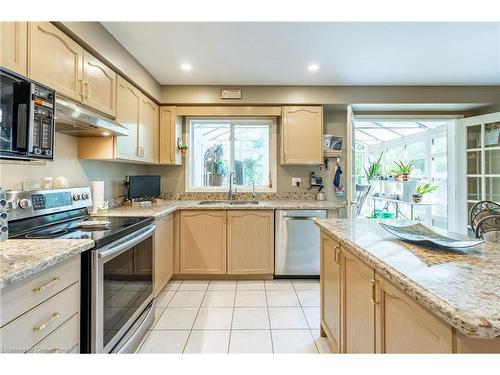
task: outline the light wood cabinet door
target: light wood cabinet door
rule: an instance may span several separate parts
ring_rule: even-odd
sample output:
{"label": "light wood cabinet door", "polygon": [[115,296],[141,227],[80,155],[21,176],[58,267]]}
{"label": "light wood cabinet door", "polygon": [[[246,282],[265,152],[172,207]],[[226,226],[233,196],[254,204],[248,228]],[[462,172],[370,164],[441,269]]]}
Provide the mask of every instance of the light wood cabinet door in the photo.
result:
{"label": "light wood cabinet door", "polygon": [[176,165],[182,165],[182,154],[177,145],[177,140],[180,138],[182,142],[182,125],[180,116],[176,115],[176,106],[162,106],[160,109],[160,118],[159,135],[160,139],[159,144],[159,164]]}
{"label": "light wood cabinet door", "polygon": [[413,301],[391,283],[382,278],[377,277],[377,352],[382,353],[452,353],[452,328],[444,323]]}
{"label": "light wood cabinet door", "polygon": [[27,74],[28,39],[28,22],[0,22],[0,65],[6,68],[26,76]]}
{"label": "light wood cabinet door", "polygon": [[173,250],[174,242],[173,219],[173,213],[163,218],[159,219],[156,223],[154,249],[154,291],[156,297],[173,275]]}
{"label": "light wood cabinet door", "polygon": [[83,103],[99,111],[109,115],[115,118],[116,112],[116,73],[89,53],[84,51],[83,60]]}
{"label": "light wood cabinet door", "polygon": [[139,159],[138,154],[138,144],[139,112],[140,94],[138,90],[131,84],[118,75],[117,82],[117,105],[116,120],[123,126],[127,128],[128,132],[128,136],[121,136],[115,137],[116,145],[116,157],[120,159],[133,160]]}
{"label": "light wood cabinet door", "polygon": [[340,245],[322,232],[321,233],[321,251],[320,255],[321,261],[320,279],[321,313],[321,324],[322,332],[326,333],[331,346],[337,353],[341,352],[341,281],[342,271],[340,262],[338,261],[340,252]]}
{"label": "light wood cabinet door", "polygon": [[228,229],[227,238],[227,247],[228,255],[227,259],[228,267],[228,274],[270,274],[274,273],[274,211],[246,210],[228,211],[227,216]]}
{"label": "light wood cabinet door", "polygon": [[375,302],[374,298],[375,290],[375,271],[352,255],[343,246],[341,261],[343,263],[344,277],[342,319],[343,324],[342,329],[342,345],[344,353],[375,353]]}
{"label": "light wood cabinet door", "polygon": [[322,106],[283,106],[281,133],[281,164],[322,164],[323,111]]}
{"label": "light wood cabinet door", "polygon": [[180,234],[180,274],[226,274],[226,211],[211,210],[181,211]]}
{"label": "light wood cabinet door", "polygon": [[83,94],[83,84],[82,80],[83,62],[83,48],[71,39],[49,22],[31,22],[30,27],[29,76],[36,81],[38,81],[56,90],[57,94],[63,95],[74,100],[81,101]]}
{"label": "light wood cabinet door", "polygon": [[159,109],[158,105],[141,93],[139,105],[139,115],[138,154],[139,157],[142,161],[150,163],[158,163],[158,129]]}

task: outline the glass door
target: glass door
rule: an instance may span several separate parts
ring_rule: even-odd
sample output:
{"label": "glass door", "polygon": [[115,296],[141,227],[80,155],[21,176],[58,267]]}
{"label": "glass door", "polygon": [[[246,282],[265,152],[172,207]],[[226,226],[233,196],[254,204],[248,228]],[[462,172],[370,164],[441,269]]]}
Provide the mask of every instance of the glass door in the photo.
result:
{"label": "glass door", "polygon": [[492,114],[478,116],[461,120],[464,125],[463,134],[464,132],[465,154],[465,186],[466,216],[467,228],[470,224],[468,214],[471,208],[476,202],[483,201],[492,201],[498,203],[500,202],[500,113],[494,113]]}

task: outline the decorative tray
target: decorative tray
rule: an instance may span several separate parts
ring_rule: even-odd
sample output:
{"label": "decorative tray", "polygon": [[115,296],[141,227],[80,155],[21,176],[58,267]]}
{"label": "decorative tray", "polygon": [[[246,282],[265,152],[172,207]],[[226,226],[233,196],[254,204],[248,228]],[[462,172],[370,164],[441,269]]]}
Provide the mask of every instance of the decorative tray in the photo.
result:
{"label": "decorative tray", "polygon": [[443,234],[420,223],[403,226],[395,226],[380,222],[379,224],[387,231],[393,235],[407,241],[419,243],[431,243],[438,246],[448,248],[463,248],[475,246],[484,242],[482,239],[477,239],[456,233],[453,233],[442,230]]}

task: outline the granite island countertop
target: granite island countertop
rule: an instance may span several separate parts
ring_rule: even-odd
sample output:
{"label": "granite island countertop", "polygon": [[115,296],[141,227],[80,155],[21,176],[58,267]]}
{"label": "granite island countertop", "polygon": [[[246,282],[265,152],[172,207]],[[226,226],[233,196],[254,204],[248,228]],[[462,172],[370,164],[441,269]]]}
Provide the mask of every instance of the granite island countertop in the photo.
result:
{"label": "granite island countertop", "polygon": [[[349,247],[350,251],[404,291],[408,295],[466,336],[481,338],[500,338],[500,245],[493,243],[486,243],[466,249],[458,250],[446,250],[416,245],[398,239],[384,230],[376,220],[364,219],[322,219],[316,221],[317,225],[334,239]],[[384,222],[403,223],[399,220],[389,220]]]}
{"label": "granite island countertop", "polygon": [[222,202],[217,204],[201,205],[199,200],[167,200],[160,203],[156,203],[149,207],[136,207],[128,205],[124,205],[113,208],[105,212],[99,214],[96,216],[151,216],[159,218],[179,210],[218,210],[222,209],[227,210],[263,210],[286,209],[316,209],[335,210],[345,208],[345,205],[340,204],[330,201],[300,200],[259,200],[259,205],[246,205],[230,204]]}
{"label": "granite island countertop", "polygon": [[39,272],[79,254],[84,251],[94,247],[94,241],[89,239],[10,239],[0,243],[0,288],[21,280],[29,276]]}

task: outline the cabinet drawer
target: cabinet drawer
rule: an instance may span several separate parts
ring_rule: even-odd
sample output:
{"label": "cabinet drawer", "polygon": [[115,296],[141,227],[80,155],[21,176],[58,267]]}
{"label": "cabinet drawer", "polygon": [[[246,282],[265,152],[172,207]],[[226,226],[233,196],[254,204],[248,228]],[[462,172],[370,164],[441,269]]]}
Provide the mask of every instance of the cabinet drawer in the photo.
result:
{"label": "cabinet drawer", "polygon": [[17,352],[22,351],[26,351],[46,337],[64,322],[79,311],[79,282],[74,284],[5,326],[0,331],[1,351],[13,351]]}
{"label": "cabinet drawer", "polygon": [[45,338],[31,349],[30,352],[35,353],[68,353],[72,351],[72,349],[78,346],[79,338],[79,314],[76,314],[61,325]]}
{"label": "cabinet drawer", "polygon": [[8,323],[67,287],[79,280],[80,268],[80,257],[76,256],[68,261],[50,268],[21,281],[5,287],[0,290],[1,305],[0,310],[0,327]]}

